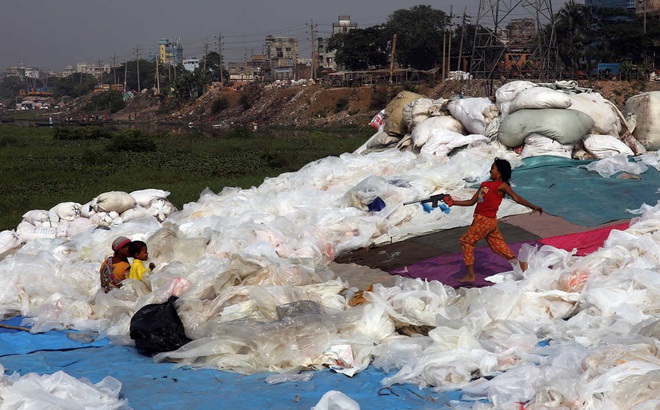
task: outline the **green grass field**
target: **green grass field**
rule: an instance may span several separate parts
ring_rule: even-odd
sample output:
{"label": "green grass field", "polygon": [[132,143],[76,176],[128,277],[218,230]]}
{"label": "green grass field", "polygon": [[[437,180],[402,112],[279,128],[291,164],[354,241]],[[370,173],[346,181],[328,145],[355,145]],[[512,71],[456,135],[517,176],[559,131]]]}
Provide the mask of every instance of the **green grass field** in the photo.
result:
{"label": "green grass field", "polygon": [[197,201],[201,192],[207,187],[214,192],[220,192],[225,186],[247,188],[260,185],[266,177],[273,177],[285,172],[295,171],[314,160],[353,151],[364,143],[373,132],[371,128],[293,131],[289,134],[280,129],[275,136],[256,134],[244,129],[234,130],[223,136],[206,136],[199,132],[183,135],[166,134],[149,135],[133,131],[109,131],[85,127],[77,130],[0,125],[0,230],[13,229],[21,222],[23,213],[36,209],[49,209],[62,202],[86,203],[102,193],[109,191],[131,191],[149,188],[163,189],[172,192],[168,199],[180,209],[184,203]]}

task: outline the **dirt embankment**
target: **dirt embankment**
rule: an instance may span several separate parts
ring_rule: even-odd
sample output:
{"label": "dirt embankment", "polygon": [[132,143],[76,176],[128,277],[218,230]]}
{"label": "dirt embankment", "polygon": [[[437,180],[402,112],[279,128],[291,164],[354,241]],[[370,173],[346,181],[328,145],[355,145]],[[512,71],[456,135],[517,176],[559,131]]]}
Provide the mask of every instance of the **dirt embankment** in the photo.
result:
{"label": "dirt embankment", "polygon": [[[366,125],[377,112],[384,108],[387,104],[402,88],[381,85],[356,87],[294,86],[280,88],[252,85],[239,90],[230,88],[212,89],[192,103],[172,111],[163,108],[163,100],[145,93],[132,101],[125,109],[113,116],[115,120],[130,120],[181,123],[202,123],[222,126],[245,125],[324,126]],[[580,81],[578,86],[592,89],[600,93],[623,111],[626,99],[645,91],[660,91],[660,82],[590,81]],[[447,98],[456,94],[478,97],[493,97],[489,86],[481,81],[445,81],[434,87],[418,85],[414,91],[430,98]],[[501,84],[493,84],[494,91]]]}

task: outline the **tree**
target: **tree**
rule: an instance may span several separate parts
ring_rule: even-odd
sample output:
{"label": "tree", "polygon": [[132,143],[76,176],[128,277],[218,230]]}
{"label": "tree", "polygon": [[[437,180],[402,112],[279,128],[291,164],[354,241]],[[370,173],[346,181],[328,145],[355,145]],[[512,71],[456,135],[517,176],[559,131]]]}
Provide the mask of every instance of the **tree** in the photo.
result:
{"label": "tree", "polygon": [[437,10],[427,5],[418,5],[408,9],[397,10],[390,15],[385,25],[385,31],[390,40],[395,32],[397,36],[396,57],[398,62],[403,66],[408,66],[418,69],[429,69],[437,65],[442,59],[442,49],[443,33],[448,21],[447,15],[443,11]]}
{"label": "tree", "polygon": [[204,71],[202,67],[195,69],[192,73],[184,69],[177,67],[177,74],[176,78],[172,83],[174,97],[177,103],[184,103],[196,99],[203,94],[209,82],[209,77]]}
{"label": "tree", "polygon": [[114,90],[109,90],[111,91],[102,92],[94,95],[91,101],[92,109],[97,111],[102,110],[108,110],[108,112],[113,113],[117,112],[125,107],[125,103],[121,92]]}
{"label": "tree", "polygon": [[387,38],[385,34],[383,26],[373,26],[365,29],[354,29],[347,32],[333,35],[329,40],[328,46],[329,50],[336,50],[335,61],[340,65],[350,70],[362,70],[373,68],[383,67],[387,64],[388,58],[386,50],[387,46]]}
{"label": "tree", "polygon": [[575,3],[574,0],[569,0],[559,11],[556,15],[555,28],[558,53],[564,65],[574,72],[580,69],[580,58],[584,55],[585,47],[589,43],[592,34],[591,25],[591,15],[590,10],[583,5]]}

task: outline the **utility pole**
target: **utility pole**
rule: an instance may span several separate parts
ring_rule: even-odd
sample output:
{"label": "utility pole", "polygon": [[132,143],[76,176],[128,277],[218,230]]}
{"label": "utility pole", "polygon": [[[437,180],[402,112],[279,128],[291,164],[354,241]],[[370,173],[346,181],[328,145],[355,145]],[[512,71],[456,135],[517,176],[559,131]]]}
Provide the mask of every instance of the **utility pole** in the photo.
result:
{"label": "utility pole", "polygon": [[459,54],[458,61],[456,66],[456,70],[459,71],[461,70],[462,56],[463,48],[463,44],[465,32],[466,16],[467,10],[467,6],[465,6],[462,20],[461,33],[459,49]]}
{"label": "utility pole", "polygon": [[159,56],[157,53],[156,58],[156,78],[157,90],[157,94],[160,95],[160,91],[159,68]]}
{"label": "utility pole", "polygon": [[125,61],[124,74],[124,79],[123,86],[124,90],[122,91],[126,92],[127,90],[127,61]]}
{"label": "utility pole", "polygon": [[393,34],[392,47],[391,55],[390,68],[390,73],[389,84],[392,85],[393,83],[393,77],[394,63],[396,47],[397,38],[397,34],[395,33]]}
{"label": "utility pole", "polygon": [[442,50],[442,80],[444,81],[446,78],[446,35],[447,31],[445,26],[443,29]]}
{"label": "utility pole", "polygon": [[315,70],[316,60],[316,44],[315,46],[316,40],[316,28],[313,22],[313,20],[311,20],[310,28],[311,38],[311,45],[312,49],[311,56],[311,74],[310,79],[314,80],[316,76]]}
{"label": "utility pole", "polygon": [[448,46],[448,75],[451,70],[451,49],[453,26],[453,5],[450,5],[449,27]]}
{"label": "utility pole", "polygon": [[218,44],[219,62],[220,76],[220,80],[221,84],[224,84],[223,62],[222,49],[223,42],[222,41],[222,36],[221,31],[218,36]]}
{"label": "utility pole", "polygon": [[113,55],[113,72],[114,82],[115,86],[117,84],[116,67],[116,55]]}
{"label": "utility pole", "polygon": [[139,62],[139,46],[137,46],[135,50],[136,50],[136,62],[137,82],[137,92],[140,93],[141,91],[140,79]]}
{"label": "utility pole", "polygon": [[247,82],[248,69],[247,60],[247,52],[245,48],[244,51],[244,75],[243,77],[245,82]]}
{"label": "utility pole", "polygon": [[208,51],[208,42],[207,40],[204,44],[204,55],[203,70],[206,71],[206,67]]}

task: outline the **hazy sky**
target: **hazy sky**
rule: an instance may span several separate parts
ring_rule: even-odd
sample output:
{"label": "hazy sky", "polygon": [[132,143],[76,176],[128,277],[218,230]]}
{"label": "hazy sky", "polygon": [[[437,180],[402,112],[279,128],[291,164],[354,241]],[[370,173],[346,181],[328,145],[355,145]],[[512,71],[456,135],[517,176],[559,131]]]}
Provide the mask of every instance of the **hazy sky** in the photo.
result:
{"label": "hazy sky", "polygon": [[180,39],[184,47],[184,57],[201,57],[207,43],[209,50],[218,51],[218,35],[222,32],[224,61],[242,61],[244,55],[261,54],[266,35],[298,37],[301,56],[311,53],[310,27],[313,21],[319,36],[328,37],[339,15],[347,15],[362,28],[384,23],[393,11],[423,4],[448,13],[453,3],[453,14],[462,15],[465,6],[475,22],[480,0],[463,0],[456,2],[449,0],[376,0],[344,0],[316,1],[286,0],[157,0],[3,0],[0,9],[0,70],[22,64],[39,67],[43,70],[63,70],[65,66],[83,62],[104,62],[134,60],[137,47],[142,58],[157,50],[158,39]]}

